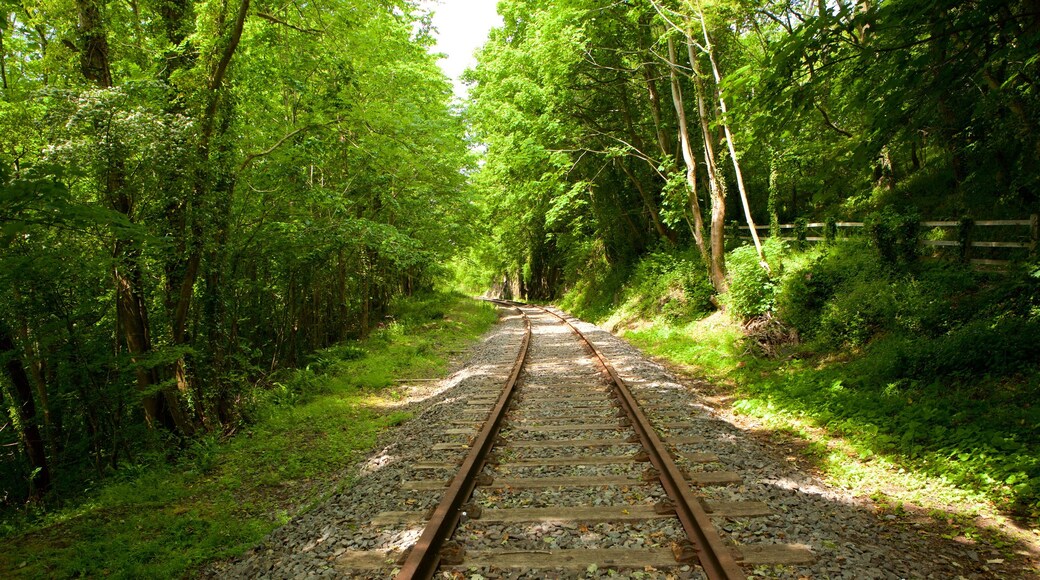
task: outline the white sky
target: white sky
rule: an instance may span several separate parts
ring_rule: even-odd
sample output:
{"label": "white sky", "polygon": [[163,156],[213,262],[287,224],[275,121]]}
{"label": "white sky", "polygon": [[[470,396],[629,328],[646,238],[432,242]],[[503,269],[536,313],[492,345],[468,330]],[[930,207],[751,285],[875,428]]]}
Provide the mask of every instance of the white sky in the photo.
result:
{"label": "white sky", "polygon": [[423,5],[434,11],[433,23],[437,31],[437,43],[434,48],[435,52],[443,53],[448,56],[438,62],[442,69],[453,81],[455,94],[458,98],[465,98],[467,88],[458,80],[464,70],[475,65],[474,51],[485,43],[490,28],[502,25],[502,20],[496,11],[497,0],[424,0]]}

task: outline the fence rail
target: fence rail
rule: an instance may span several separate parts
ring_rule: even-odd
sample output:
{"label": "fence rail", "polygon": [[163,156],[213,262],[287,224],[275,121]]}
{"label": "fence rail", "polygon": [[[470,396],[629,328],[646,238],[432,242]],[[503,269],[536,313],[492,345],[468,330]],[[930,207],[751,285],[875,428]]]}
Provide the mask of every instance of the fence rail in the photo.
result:
{"label": "fence rail", "polygon": [[[923,247],[946,248],[959,248],[961,260],[977,266],[1005,267],[1016,260],[1009,259],[980,258],[971,256],[972,248],[983,248],[1003,250],[1028,250],[1029,257],[1036,257],[1040,240],[1040,215],[1034,213],[1029,219],[1001,220],[919,221],[920,228],[946,228],[965,229],[957,240],[947,239],[921,239],[919,243]],[[830,225],[826,222],[813,222],[804,224],[782,224],[776,227],[780,230],[795,230],[799,233],[794,237],[781,235],[780,239],[813,242],[820,242],[828,240],[830,236],[808,236],[808,230],[826,228]],[[1030,228],[1021,235],[1002,236],[1019,240],[974,240],[975,228],[987,228],[995,227],[1016,228],[1025,227]],[[855,229],[864,227],[864,222],[851,222],[831,222],[835,228]],[[759,225],[754,228],[758,231],[770,232],[774,226],[768,225]],[[741,230],[749,230],[748,225],[736,226]],[[739,236],[743,239],[750,239],[750,236]]]}

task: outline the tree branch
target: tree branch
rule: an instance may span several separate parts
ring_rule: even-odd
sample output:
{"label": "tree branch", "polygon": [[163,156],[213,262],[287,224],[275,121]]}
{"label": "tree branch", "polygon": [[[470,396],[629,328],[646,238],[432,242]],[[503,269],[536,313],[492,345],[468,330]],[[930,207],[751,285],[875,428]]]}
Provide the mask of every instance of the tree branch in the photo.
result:
{"label": "tree branch", "polygon": [[310,34],[322,34],[321,30],[309,28],[302,28],[280,19],[266,12],[258,12],[257,16],[263,19],[276,24],[282,25],[297,31]]}
{"label": "tree branch", "polygon": [[842,129],[834,124],[831,120],[827,112],[814,98],[813,103],[815,107],[821,114],[826,125],[838,133],[848,138],[854,137],[851,133]]}
{"label": "tree branch", "polygon": [[300,127],[288,133],[281,138],[270,147],[263,151],[248,154],[239,167],[239,172],[244,171],[252,161],[258,158],[266,156],[272,153],[290,139],[301,133],[309,130],[334,124],[339,120],[321,124],[311,124]]}

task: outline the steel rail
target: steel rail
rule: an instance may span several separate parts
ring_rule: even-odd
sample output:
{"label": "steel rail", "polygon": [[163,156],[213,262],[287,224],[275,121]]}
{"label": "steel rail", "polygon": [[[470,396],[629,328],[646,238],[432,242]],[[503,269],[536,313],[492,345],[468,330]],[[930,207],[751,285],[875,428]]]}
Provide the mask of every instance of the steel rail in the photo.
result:
{"label": "steel rail", "polygon": [[665,444],[657,434],[625,382],[610,363],[568,317],[543,307],[535,306],[565,322],[595,356],[610,377],[618,394],[618,398],[658,474],[663,487],[674,505],[674,509],[696,552],[696,556],[708,578],[714,580],[736,580],[746,578],[745,574],[724,544],[707,514],[687,483],[683,473],[674,462]]}
{"label": "steel rail", "polygon": [[444,543],[453,533],[459,522],[463,505],[473,492],[477,478],[482,470],[487,456],[500,429],[518,378],[526,359],[531,337],[531,327],[529,318],[519,305],[497,300],[490,300],[496,303],[507,305],[517,309],[524,317],[525,331],[513,369],[491,415],[485,422],[456,475],[452,480],[417,542],[412,548],[396,577],[397,580],[427,580],[435,574],[440,562],[440,550]]}

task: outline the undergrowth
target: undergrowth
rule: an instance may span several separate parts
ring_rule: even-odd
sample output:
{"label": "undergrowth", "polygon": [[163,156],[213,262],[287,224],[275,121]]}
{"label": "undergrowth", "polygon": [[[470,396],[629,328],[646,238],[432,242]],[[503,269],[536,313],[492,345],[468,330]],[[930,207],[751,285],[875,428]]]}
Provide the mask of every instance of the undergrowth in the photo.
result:
{"label": "undergrowth", "polygon": [[[984,496],[1011,513],[1040,526],[1040,311],[1040,269],[1035,266],[1004,274],[982,274],[955,263],[920,261],[907,252],[883,255],[876,246],[847,241],[799,249],[774,244],[766,249],[772,273],[760,269],[753,249],[746,247],[730,252],[730,294],[720,297],[730,314],[672,316],[654,300],[676,294],[677,280],[703,273],[682,262],[668,262],[654,284],[634,275],[616,287],[611,307],[588,302],[589,290],[580,286],[567,295],[563,306],[615,329],[623,329],[624,337],[652,354],[668,359],[695,374],[732,387],[737,411],[765,418],[774,425],[802,423],[848,442],[857,461],[878,461],[945,480],[970,494]],[[769,358],[741,328],[744,321],[764,314],[787,326],[800,341],[777,346]],[[662,259],[652,255],[648,265],[636,265],[632,272],[661,270]],[[853,471],[838,458],[829,468],[834,475]]]}
{"label": "undergrowth", "polygon": [[610,268],[602,261],[593,262],[584,269],[562,301],[560,305],[586,319],[595,320],[610,318],[616,323],[642,318],[657,317],[672,321],[686,320],[707,314],[713,310],[713,289],[705,274],[706,268],[694,249],[652,252],[631,267]]}
{"label": "undergrowth", "polygon": [[391,317],[365,341],[341,344],[313,355],[307,367],[282,373],[269,387],[256,391],[248,406],[247,420],[232,438],[211,437],[191,442],[174,462],[145,458],[124,467],[117,477],[81,492],[78,500],[51,512],[6,512],[0,522],[0,577],[51,578],[102,576],[125,578],[180,576],[208,561],[238,554],[285,521],[338,490],[334,482],[348,483],[343,473],[369,449],[382,430],[408,419],[411,414],[384,409],[398,394],[392,387],[395,378],[433,377],[445,371],[448,353],[473,341],[495,321],[495,310],[488,305],[447,293],[403,299],[394,305]]}

